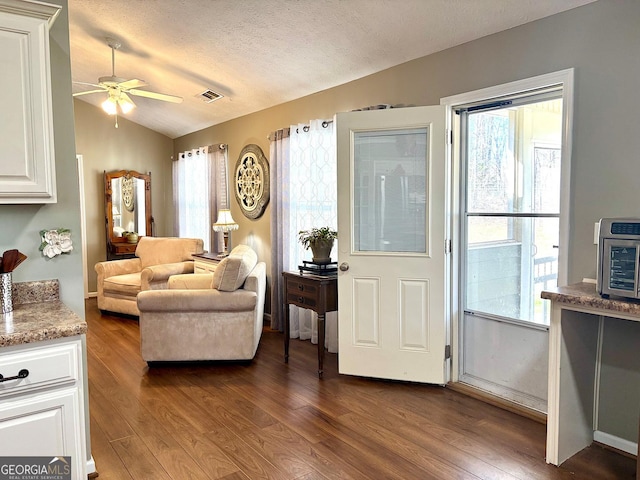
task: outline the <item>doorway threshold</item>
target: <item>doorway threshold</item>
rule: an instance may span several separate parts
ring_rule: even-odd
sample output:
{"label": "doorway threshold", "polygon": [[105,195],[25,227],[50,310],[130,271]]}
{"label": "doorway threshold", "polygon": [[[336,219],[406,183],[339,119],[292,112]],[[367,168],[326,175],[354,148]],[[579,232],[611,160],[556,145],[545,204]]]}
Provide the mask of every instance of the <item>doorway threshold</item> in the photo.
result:
{"label": "doorway threshold", "polygon": [[461,382],[448,382],[447,387],[454,391],[461,393],[484,402],[525,417],[543,424],[547,423],[547,414],[503,398],[471,385]]}

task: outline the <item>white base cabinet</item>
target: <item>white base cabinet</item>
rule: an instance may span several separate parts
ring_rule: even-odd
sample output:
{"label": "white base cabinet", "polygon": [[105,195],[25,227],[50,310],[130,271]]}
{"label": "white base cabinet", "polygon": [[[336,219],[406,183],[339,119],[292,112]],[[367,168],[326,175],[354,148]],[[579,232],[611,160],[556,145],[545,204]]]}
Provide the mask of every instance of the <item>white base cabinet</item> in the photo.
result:
{"label": "white base cabinet", "polygon": [[[85,394],[83,380],[82,342],[80,337],[67,337],[60,339],[0,349],[0,373],[3,377],[0,383],[0,441],[3,456],[71,456],[73,479],[87,479],[86,431],[85,426]],[[10,380],[5,379],[18,376],[19,371],[28,371],[27,377]]]}
{"label": "white base cabinet", "polygon": [[80,412],[77,391],[73,388],[44,394],[38,394],[24,397],[12,402],[7,402],[0,407],[0,442],[3,446],[3,456],[55,456],[62,452],[70,452],[77,451],[77,446],[73,440],[76,435],[65,435],[66,432],[74,432],[77,427],[75,420],[79,417]]}

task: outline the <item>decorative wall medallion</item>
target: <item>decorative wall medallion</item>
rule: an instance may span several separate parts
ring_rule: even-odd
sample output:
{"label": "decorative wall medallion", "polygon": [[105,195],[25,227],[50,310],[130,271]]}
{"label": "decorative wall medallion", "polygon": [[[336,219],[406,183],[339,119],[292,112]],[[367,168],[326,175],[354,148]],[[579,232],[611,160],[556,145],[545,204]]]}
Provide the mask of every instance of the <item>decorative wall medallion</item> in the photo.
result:
{"label": "decorative wall medallion", "polygon": [[126,175],[122,178],[122,182],[121,186],[122,190],[122,197],[123,203],[125,207],[128,211],[133,211],[135,203],[134,200],[134,178],[128,175]]}
{"label": "decorative wall medallion", "polygon": [[249,144],[244,147],[235,165],[235,182],[234,189],[236,198],[244,215],[249,218],[256,219],[262,215],[269,201],[269,164],[260,147],[254,144]]}

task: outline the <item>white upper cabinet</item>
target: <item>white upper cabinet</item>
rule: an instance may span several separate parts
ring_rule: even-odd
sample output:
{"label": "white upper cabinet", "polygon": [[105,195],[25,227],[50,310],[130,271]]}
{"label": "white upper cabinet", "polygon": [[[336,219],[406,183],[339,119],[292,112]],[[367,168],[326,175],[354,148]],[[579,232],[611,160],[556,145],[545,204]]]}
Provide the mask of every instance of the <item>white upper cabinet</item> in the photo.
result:
{"label": "white upper cabinet", "polygon": [[2,107],[0,115],[0,204],[56,203],[56,187],[49,43],[49,29],[60,10],[61,6],[30,0],[0,0],[0,68],[2,72],[0,79],[0,103]]}

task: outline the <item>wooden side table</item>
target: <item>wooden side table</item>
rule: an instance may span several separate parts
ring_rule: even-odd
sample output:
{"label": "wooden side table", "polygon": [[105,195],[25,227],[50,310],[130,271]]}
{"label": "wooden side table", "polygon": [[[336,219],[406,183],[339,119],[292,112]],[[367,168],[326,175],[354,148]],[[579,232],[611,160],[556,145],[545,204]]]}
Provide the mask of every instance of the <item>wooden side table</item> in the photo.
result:
{"label": "wooden side table", "polygon": [[325,335],[325,312],[336,311],[338,307],[337,282],[337,275],[322,276],[304,273],[292,272],[283,272],[284,288],[284,310],[285,314],[284,351],[285,363],[288,363],[289,350],[290,320],[289,305],[295,305],[299,307],[314,310],[318,315],[318,376],[322,379],[323,371],[323,366]]}
{"label": "wooden side table", "polygon": [[213,273],[218,264],[222,259],[222,257],[218,257],[218,255],[213,253],[205,253],[201,254],[193,254],[192,256],[194,259],[194,273]]}
{"label": "wooden side table", "polygon": [[107,260],[116,260],[135,257],[135,251],[137,247],[137,243],[128,243],[125,239],[117,236],[114,240],[107,240]]}

